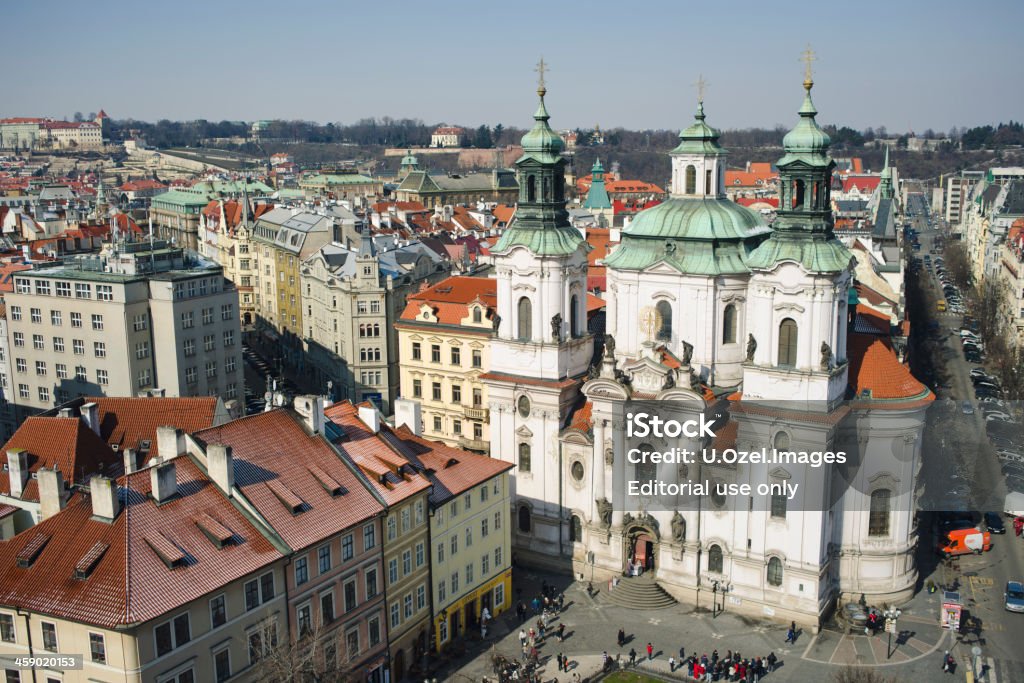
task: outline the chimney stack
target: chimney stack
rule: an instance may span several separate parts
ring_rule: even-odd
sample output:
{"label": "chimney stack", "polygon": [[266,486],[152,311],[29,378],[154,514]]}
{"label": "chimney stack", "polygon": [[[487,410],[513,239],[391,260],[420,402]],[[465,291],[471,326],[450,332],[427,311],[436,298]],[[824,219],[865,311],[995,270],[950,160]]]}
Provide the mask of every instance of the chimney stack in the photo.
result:
{"label": "chimney stack", "polygon": [[169,460],[184,452],[184,435],[181,431],[172,426],[159,426],[157,429],[157,453],[162,460]]}
{"label": "chimney stack", "polygon": [[324,400],[323,396],[305,395],[296,398],[293,405],[297,413],[302,416],[306,424],[310,431],[316,434],[323,434],[325,425],[324,406]]}
{"label": "chimney stack", "polygon": [[93,512],[93,517],[105,521],[111,522],[116,518],[120,510],[120,501],[118,495],[118,490],[115,482],[109,478],[96,475],[90,481],[90,493]]}
{"label": "chimney stack", "polygon": [[177,494],[176,467],[176,463],[172,461],[158,464],[151,468],[151,497],[159,504],[164,503]]}
{"label": "chimney stack", "polygon": [[92,431],[98,435],[100,435],[100,427],[98,409],[98,405],[94,402],[87,402],[82,405],[80,410],[81,414],[81,419],[89,426]]}
{"label": "chimney stack", "polygon": [[368,406],[359,406],[358,411],[358,417],[370,430],[374,434],[378,433],[380,429],[380,416],[376,408],[372,405]]}
{"label": "chimney stack", "polygon": [[60,417],[66,418],[73,417],[73,412],[71,408],[60,408],[58,413]]}
{"label": "chimney stack", "polygon": [[231,447],[223,444],[209,444],[207,448],[207,463],[209,476],[227,496],[231,496],[234,485],[234,469],[232,451]]}
{"label": "chimney stack", "polygon": [[28,453],[25,449],[19,448],[14,448],[7,451],[10,488],[10,493],[12,497],[19,498],[23,495],[25,487],[29,478]]}
{"label": "chimney stack", "polygon": [[51,469],[41,468],[38,472],[38,479],[41,519],[45,520],[63,510],[66,503],[64,495],[64,483],[61,471],[55,467]]}
{"label": "chimney stack", "polygon": [[134,473],[138,469],[136,449],[130,448],[124,448],[123,453],[124,473],[129,474]]}
{"label": "chimney stack", "polygon": [[422,426],[421,405],[419,401],[405,398],[397,398],[394,405],[395,413],[395,423],[396,427],[407,426],[410,431],[417,436],[421,436]]}

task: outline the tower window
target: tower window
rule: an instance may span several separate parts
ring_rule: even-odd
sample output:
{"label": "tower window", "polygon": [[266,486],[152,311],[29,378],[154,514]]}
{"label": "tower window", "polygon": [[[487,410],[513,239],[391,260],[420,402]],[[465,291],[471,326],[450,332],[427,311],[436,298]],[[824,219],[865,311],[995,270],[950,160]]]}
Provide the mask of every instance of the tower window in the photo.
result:
{"label": "tower window", "polygon": [[521,297],[518,303],[518,316],[517,337],[519,341],[529,341],[532,337],[532,305],[528,297]]}
{"label": "tower window", "polygon": [[790,318],[786,318],[781,322],[779,327],[778,366],[791,368],[796,367],[798,331],[796,322]]}
{"label": "tower window", "polygon": [[803,180],[799,179],[795,181],[795,194],[794,207],[804,209],[804,203],[805,185]]}
{"label": "tower window", "polygon": [[661,324],[657,334],[657,340],[669,342],[672,338],[672,309],[671,305],[668,301],[662,300],[656,304],[656,308]]}
{"label": "tower window", "polygon": [[536,178],[532,175],[528,175],[526,184],[527,194],[527,202],[536,202]]}
{"label": "tower window", "polygon": [[705,176],[705,186],[704,195],[710,195],[712,191],[712,171],[707,169]]}
{"label": "tower window", "polygon": [[570,299],[570,309],[569,313],[570,319],[570,332],[572,337],[576,338],[581,336],[579,316],[579,296],[574,294]]}
{"label": "tower window", "polygon": [[523,442],[519,444],[518,451],[519,460],[518,464],[519,472],[524,473],[531,471],[531,449],[530,444]]}
{"label": "tower window", "polygon": [[531,515],[528,507],[524,505],[519,508],[518,515],[518,521],[519,531],[525,533],[530,532],[532,525]]}
{"label": "tower window", "polygon": [[768,561],[767,572],[767,581],[770,586],[781,586],[782,582],[783,568],[781,560],[777,557],[773,557]]}
{"label": "tower window", "polygon": [[725,307],[723,314],[723,343],[730,344],[736,342],[736,308],[732,303]]}
{"label": "tower window", "polygon": [[710,546],[708,554],[708,572],[723,573],[723,555],[721,547],[718,544]]}
{"label": "tower window", "polygon": [[541,199],[542,202],[551,202],[551,181],[550,177],[543,177],[543,191]]}
{"label": "tower window", "polygon": [[580,518],[576,515],[572,515],[570,527],[570,542],[582,542],[582,526]]}
{"label": "tower window", "polygon": [[887,489],[879,489],[871,493],[870,505],[868,536],[885,536],[889,534],[890,505],[891,495],[891,491]]}
{"label": "tower window", "polygon": [[688,165],[685,171],[685,194],[696,194],[696,169],[694,165]]}

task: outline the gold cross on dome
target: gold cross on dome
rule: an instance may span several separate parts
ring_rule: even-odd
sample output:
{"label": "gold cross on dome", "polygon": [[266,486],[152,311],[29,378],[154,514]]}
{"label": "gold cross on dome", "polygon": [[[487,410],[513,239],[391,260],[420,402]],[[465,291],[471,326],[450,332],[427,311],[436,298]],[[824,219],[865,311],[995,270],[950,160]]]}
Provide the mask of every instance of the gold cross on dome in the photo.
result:
{"label": "gold cross on dome", "polygon": [[538,92],[542,91],[546,92],[545,77],[545,72],[549,69],[542,56],[534,70],[539,74],[538,79]]}
{"label": "gold cross on dome", "polygon": [[698,99],[698,103],[703,103],[704,97],[706,90],[710,83],[704,79],[700,74],[698,80],[692,84],[697,90]]}
{"label": "gold cross on dome", "polygon": [[799,59],[805,63],[805,72],[804,87],[809,90],[813,84],[812,73],[812,62],[817,60],[817,57],[810,44],[808,43],[807,47]]}

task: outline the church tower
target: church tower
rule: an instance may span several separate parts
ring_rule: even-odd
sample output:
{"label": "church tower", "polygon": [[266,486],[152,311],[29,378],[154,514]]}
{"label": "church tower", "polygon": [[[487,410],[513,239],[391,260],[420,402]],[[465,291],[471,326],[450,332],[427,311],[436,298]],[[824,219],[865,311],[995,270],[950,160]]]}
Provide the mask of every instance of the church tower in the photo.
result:
{"label": "church tower", "polygon": [[579,395],[579,387],[593,356],[593,341],[586,324],[587,242],[569,223],[565,199],[563,141],[548,125],[542,60],[540,66],[539,102],[533,127],[522,139],[523,154],[516,162],[520,191],[515,217],[492,251],[497,283],[497,306],[491,350],[491,371],[483,376],[490,397],[492,454],[517,465],[515,481],[516,516],[513,539],[519,554],[557,554],[566,522],[559,503],[561,484],[558,435]]}
{"label": "church tower", "polygon": [[847,298],[852,276],[852,255],[834,234],[829,192],[835,163],[828,154],[831,138],[816,124],[816,111],[811,98],[812,82],[809,63],[804,83],[805,95],[798,124],[783,139],[785,155],[776,163],[779,171],[779,209],[771,237],[752,252],[747,262],[752,272],[749,291],[747,356],[743,376],[743,399],[762,400],[781,397],[830,409],[844,398],[847,385]]}

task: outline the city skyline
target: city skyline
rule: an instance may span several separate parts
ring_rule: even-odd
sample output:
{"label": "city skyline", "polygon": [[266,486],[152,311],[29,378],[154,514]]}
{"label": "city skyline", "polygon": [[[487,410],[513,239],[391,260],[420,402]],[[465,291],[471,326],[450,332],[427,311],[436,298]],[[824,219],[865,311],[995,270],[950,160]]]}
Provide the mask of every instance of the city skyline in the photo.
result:
{"label": "city skyline", "polygon": [[[884,126],[893,132],[945,131],[1020,118],[1024,95],[1004,85],[1024,79],[1024,49],[1010,34],[1024,14],[1023,7],[1006,1],[998,12],[972,14],[970,34],[952,35],[957,6],[950,1],[910,7],[868,3],[853,14],[844,6],[817,6],[812,16],[795,9],[768,16],[755,4],[680,9],[669,3],[655,3],[638,29],[625,34],[607,2],[586,7],[592,22],[576,7],[552,7],[529,1],[506,13],[458,2],[430,10],[414,6],[398,12],[373,7],[340,8],[324,3],[297,2],[289,21],[268,23],[269,3],[201,5],[185,1],[169,20],[166,9],[110,0],[94,14],[65,16],[44,4],[13,8],[11,21],[27,26],[44,25],[51,36],[45,51],[30,43],[31,30],[10,35],[7,62],[8,97],[0,107],[0,116],[49,116],[57,119],[103,109],[115,119],[226,120],[290,119],[347,123],[370,117],[414,118],[432,124],[525,126],[536,75],[532,69],[542,55],[548,65],[548,102],[557,128],[676,129],[688,122],[697,94],[693,83],[701,76],[710,84],[705,96],[709,118],[722,129],[792,125],[804,67],[798,58],[809,42],[817,53],[815,98],[824,121],[860,129]],[[111,36],[109,53],[92,57],[80,44],[82,35]],[[100,70],[101,76],[83,77],[75,63]],[[983,55],[987,69],[977,69],[977,55]],[[757,18],[737,24],[736,16]],[[538,30],[537,12],[545,17]]]}

